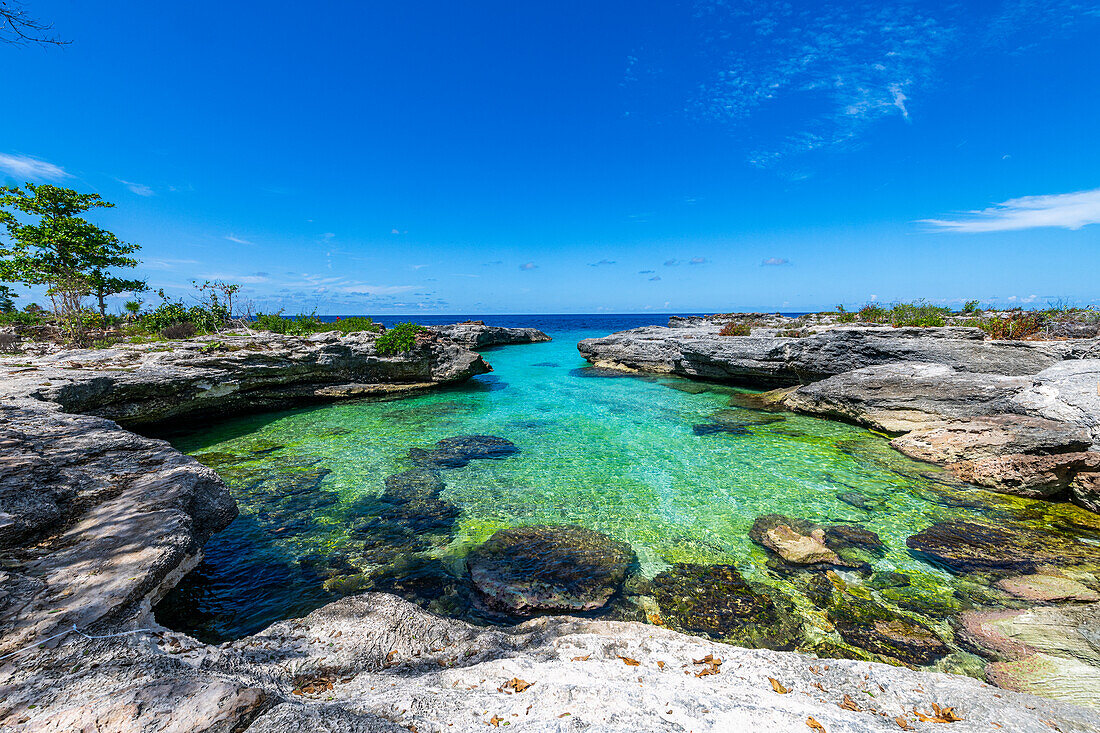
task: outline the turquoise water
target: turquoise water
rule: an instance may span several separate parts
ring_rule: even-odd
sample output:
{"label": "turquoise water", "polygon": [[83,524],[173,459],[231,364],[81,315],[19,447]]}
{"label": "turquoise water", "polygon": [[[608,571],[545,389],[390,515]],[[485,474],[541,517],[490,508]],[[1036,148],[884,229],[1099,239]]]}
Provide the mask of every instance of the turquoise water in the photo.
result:
{"label": "turquoise water", "polygon": [[[484,352],[495,371],[462,386],[400,400],[344,403],[236,419],[173,439],[176,446],[219,470],[241,506],[241,516],[206,546],[206,561],[157,608],[162,622],[212,641],[239,637],[283,618],[301,615],[344,593],[374,588],[396,592],[437,611],[479,622],[511,621],[480,606],[465,580],[464,556],[498,529],[528,524],[578,524],[631,544],[639,560],[626,589],[605,612],[614,617],[661,621],[645,583],[675,562],[732,564],[746,577],[788,594],[805,621],[806,647],[861,654],[838,641],[825,614],[805,596],[803,579],[783,571],[747,534],[756,516],[779,513],[823,523],[852,523],[880,534],[886,552],[866,556],[873,572],[899,571],[912,577],[909,588],[879,600],[933,627],[953,649],[937,667],[973,673],[981,665],[955,645],[948,616],[975,602],[996,603],[979,581],[954,577],[912,556],[904,539],[937,520],[973,516],[1048,525],[1073,507],[1015,499],[950,485],[935,467],[911,461],[890,449],[884,437],[853,426],[789,414],[774,415],[730,406],[739,390],[665,377],[599,376],[577,355],[576,341],[608,330],[557,330],[551,343],[504,347]],[[464,434],[488,434],[510,439],[520,452],[501,460],[478,460],[445,472],[441,498],[457,507],[457,516],[410,538],[375,537],[363,524],[388,477],[412,467],[407,450]],[[746,424],[743,433],[698,434],[692,427],[714,423],[716,416]],[[866,498],[868,509],[855,508],[837,497],[855,490]],[[845,570],[836,579],[859,587],[866,580]]]}

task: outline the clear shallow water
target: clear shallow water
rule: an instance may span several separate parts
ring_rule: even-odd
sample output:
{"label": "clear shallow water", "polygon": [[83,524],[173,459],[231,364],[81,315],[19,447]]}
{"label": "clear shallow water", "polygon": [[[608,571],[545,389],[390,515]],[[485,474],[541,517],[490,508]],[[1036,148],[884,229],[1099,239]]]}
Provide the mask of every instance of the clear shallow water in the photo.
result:
{"label": "clear shallow water", "polygon": [[[862,654],[839,641],[824,613],[806,596],[804,578],[784,571],[747,534],[757,516],[778,513],[822,523],[851,523],[879,534],[887,549],[865,556],[875,572],[897,571],[911,576],[908,588],[864,592],[936,630],[953,650],[937,667],[973,673],[982,665],[956,646],[948,618],[967,606],[1011,604],[976,578],[957,578],[914,557],[905,547],[906,537],[941,519],[974,518],[1047,527],[1077,521],[1083,513],[1070,506],[1023,500],[947,485],[936,468],[908,460],[891,449],[883,437],[853,426],[789,414],[775,416],[729,406],[736,389],[672,378],[596,377],[576,351],[576,341],[665,317],[501,317],[501,325],[533,325],[552,334],[551,343],[503,347],[484,352],[495,371],[462,386],[401,400],[347,403],[240,418],[172,439],[176,446],[219,470],[240,503],[241,517],[206,545],[206,560],[157,609],[162,623],[216,641],[243,636],[282,618],[302,615],[344,593],[374,588],[395,592],[434,610],[480,622],[514,621],[481,607],[466,581],[465,554],[500,528],[536,524],[578,524],[631,544],[639,560],[625,588],[604,613],[618,618],[657,619],[647,582],[676,562],[735,565],[745,577],[787,593],[805,622],[806,640],[799,648]],[[409,539],[392,540],[397,551],[378,554],[379,539],[364,527],[387,477],[412,467],[407,450],[466,433],[496,435],[516,443],[519,454],[500,460],[480,460],[443,472],[442,498],[458,508],[457,518]],[[748,423],[746,434],[697,434],[693,426],[712,423],[715,414]],[[869,510],[852,507],[837,496],[855,490],[868,500]],[[860,588],[867,579],[847,570],[836,578]]]}

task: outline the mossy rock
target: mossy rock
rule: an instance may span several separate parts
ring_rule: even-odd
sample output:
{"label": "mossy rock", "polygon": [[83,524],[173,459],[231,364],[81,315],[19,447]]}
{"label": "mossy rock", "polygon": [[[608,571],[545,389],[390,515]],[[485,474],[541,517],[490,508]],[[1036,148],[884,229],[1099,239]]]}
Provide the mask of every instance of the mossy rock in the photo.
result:
{"label": "mossy rock", "polygon": [[418,467],[435,468],[456,468],[465,466],[470,460],[491,459],[502,459],[516,454],[520,449],[510,441],[497,436],[483,435],[460,435],[438,441],[433,449],[413,448],[409,450],[409,457]]}
{"label": "mossy rock", "polygon": [[794,648],[801,640],[801,624],[793,603],[778,591],[763,585],[748,583],[734,566],[679,563],[654,577],[652,584],[662,619],[668,626],[684,632],[704,635],[741,646],[785,650]]}
{"label": "mossy rock", "polygon": [[537,525],[499,530],[484,543],[470,552],[467,561],[473,583],[489,605],[519,614],[539,611],[587,611],[602,608],[622,585],[628,569],[636,560],[632,547],[603,533],[572,525]]}
{"label": "mossy rock", "polygon": [[927,665],[947,655],[951,650],[930,627],[897,613],[875,602],[856,598],[847,593],[839,595],[829,613],[829,617],[842,639],[847,643],[878,655],[891,658],[910,665]]}
{"label": "mossy rock", "polygon": [[1079,542],[1057,533],[1008,524],[995,525],[961,520],[950,520],[936,523],[907,539],[906,544],[915,555],[954,572],[992,571],[1005,574],[1020,574],[1034,571],[1037,566],[1047,564],[1055,566],[1100,564],[1100,547]]}

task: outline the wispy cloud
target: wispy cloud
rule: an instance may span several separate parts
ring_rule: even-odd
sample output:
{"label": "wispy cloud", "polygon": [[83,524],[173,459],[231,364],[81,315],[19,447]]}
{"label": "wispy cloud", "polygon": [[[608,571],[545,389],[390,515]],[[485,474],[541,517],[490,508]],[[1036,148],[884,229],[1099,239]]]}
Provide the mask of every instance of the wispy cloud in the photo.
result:
{"label": "wispy cloud", "polygon": [[770,257],[762,260],[761,266],[783,266],[789,264],[789,260],[785,258],[777,257]]}
{"label": "wispy cloud", "polygon": [[[908,121],[927,91],[942,81],[947,64],[986,63],[991,55],[1018,53],[1048,39],[1081,30],[1100,17],[1096,3],[1077,0],[1010,0],[977,6],[964,3],[918,3],[907,0],[883,0],[877,3],[792,3],[787,0],[693,0],[686,31],[693,54],[683,54],[682,44],[651,45],[629,57],[623,87],[637,92],[639,113],[653,114],[655,94],[667,93],[669,97],[657,103],[667,110],[685,110],[697,119],[729,126],[746,145],[751,165],[784,169],[791,159],[809,152],[855,145],[869,126],[890,119]],[[673,67],[679,80],[672,86],[656,83],[670,78]],[[745,122],[765,116],[768,124],[760,128]]]}
{"label": "wispy cloud", "polygon": [[656,275],[654,276],[649,278],[649,281],[659,281],[662,279],[660,275]]}
{"label": "wispy cloud", "polygon": [[173,270],[179,266],[188,265],[196,265],[200,263],[196,260],[192,259],[184,259],[154,258],[143,258],[141,262],[143,268],[157,270]]}
{"label": "wispy cloud", "polygon": [[640,273],[638,274],[652,274],[656,272],[653,270],[643,270],[638,272]]}
{"label": "wispy cloud", "polygon": [[663,263],[665,267],[678,266],[680,263],[680,261],[676,259],[669,259]]}
{"label": "wispy cloud", "polygon": [[155,196],[154,190],[147,185],[128,181],[121,179],[116,179],[120,183],[127,187],[134,194],[145,197]]}
{"label": "wispy cloud", "polygon": [[594,267],[607,266],[616,264],[614,260],[602,259],[594,263],[589,263],[589,267]]}
{"label": "wispy cloud", "polygon": [[1054,227],[1076,230],[1088,225],[1100,223],[1100,188],[1072,193],[1028,196],[1006,200],[985,209],[967,212],[958,218],[946,219],[928,219],[919,221],[942,231],[973,233],[1021,230],[1044,227]]}
{"label": "wispy cloud", "polygon": [[237,236],[234,234],[230,233],[223,238],[227,240],[235,243],[247,245],[252,245],[253,242]]}
{"label": "wispy cloud", "polygon": [[538,268],[538,266],[532,262],[528,262],[523,264],[519,265],[519,269],[523,271],[528,271],[533,270]]}
{"label": "wispy cloud", "polygon": [[38,181],[42,180],[51,181],[58,181],[72,177],[63,168],[57,165],[28,156],[22,155],[15,155],[0,153],[0,170],[20,180]]}
{"label": "wispy cloud", "polygon": [[690,259],[689,264],[692,265],[700,265],[707,264],[708,260],[704,257],[698,256]]}

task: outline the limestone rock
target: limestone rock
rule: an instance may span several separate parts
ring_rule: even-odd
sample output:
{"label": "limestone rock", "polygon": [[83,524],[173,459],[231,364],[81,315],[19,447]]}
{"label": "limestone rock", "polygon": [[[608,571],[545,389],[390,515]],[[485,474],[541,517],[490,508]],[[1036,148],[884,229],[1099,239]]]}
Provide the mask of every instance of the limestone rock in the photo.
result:
{"label": "limestone rock", "polygon": [[948,470],[961,480],[1005,493],[1032,498],[1046,498],[1060,495],[1066,492],[1077,473],[1081,471],[1094,472],[1100,469],[1100,452],[1090,451],[1078,453],[1062,453],[1051,455],[1003,455],[959,462],[948,465]]}
{"label": "limestone rock", "polygon": [[745,337],[720,336],[721,321],[711,319],[679,320],[671,328],[645,327],[582,341],[577,346],[583,356],[592,363],[615,364],[645,371],[734,381],[755,385],[786,385],[810,382],[873,365],[903,362],[938,363],[958,371],[1016,376],[1035,374],[1063,359],[1067,348],[1059,342],[989,341],[979,329],[959,327],[933,328],[900,328],[853,326],[834,326],[803,338],[784,338],[764,331]]}
{"label": "limestone rock", "polygon": [[942,426],[944,422],[962,421],[999,413],[1024,412],[1011,398],[1029,383],[1024,377],[958,371],[947,365],[921,362],[908,362],[861,368],[798,388],[784,398],[784,404],[793,411],[856,423],[887,432],[900,433]]}
{"label": "limestone rock", "polygon": [[765,531],[763,541],[764,545],[778,554],[786,561],[797,564],[834,563],[839,562],[839,557],[826,546],[824,531],[820,529],[812,530],[809,535],[800,534],[785,524],[780,524]]}
{"label": "limestone rock", "polygon": [[[1015,402],[1028,413],[1054,420],[1081,426],[1090,432],[1093,438],[1094,450],[1100,450],[1100,361],[1100,349],[1093,346],[1091,351],[1076,358],[1056,363],[1030,378],[1029,385],[1014,398]],[[1080,344],[1079,349],[1097,342],[1091,341]]]}
{"label": "limestone rock", "polygon": [[364,332],[343,336],[327,332],[303,338],[264,333],[234,332],[163,344],[120,344],[104,349],[66,351],[24,360],[20,369],[0,370],[0,396],[27,397],[59,404],[67,412],[99,415],[130,425],[157,423],[170,419],[262,409],[280,409],[300,403],[370,394],[373,385],[430,385],[460,381],[491,370],[479,355],[443,338],[420,339],[410,352],[382,356],[374,350],[374,334]]}
{"label": "limestone rock", "polygon": [[468,349],[475,351],[484,348],[503,345],[549,342],[551,338],[542,331],[532,328],[524,328],[488,326],[482,321],[468,321],[460,323],[430,327],[430,329]]}
{"label": "limestone rock", "polygon": [[634,553],[628,544],[616,541],[602,533],[573,525],[514,527],[498,531],[483,544],[469,553],[467,560],[474,586],[494,605],[518,613],[551,610],[591,610],[602,607],[620,587],[634,558]]}
{"label": "limestone rock", "polygon": [[1076,504],[1092,511],[1100,513],[1100,472],[1084,471],[1076,474],[1070,484],[1070,493],[1072,501]]}
{"label": "limestone rock", "polygon": [[891,445],[901,452],[915,459],[944,464],[967,460],[989,458],[1007,454],[1039,454],[1080,452],[1087,450],[1092,441],[1091,434],[1078,425],[1026,415],[1001,414],[980,416],[969,420],[942,424],[912,431],[891,441]]}
{"label": "limestone rock", "polygon": [[1100,601],[1100,594],[1077,581],[1067,578],[1049,575],[1032,574],[1021,576],[1015,576],[999,580],[994,584],[1000,589],[1025,600],[1041,602],[1051,602],[1072,601],[1087,602]]}

